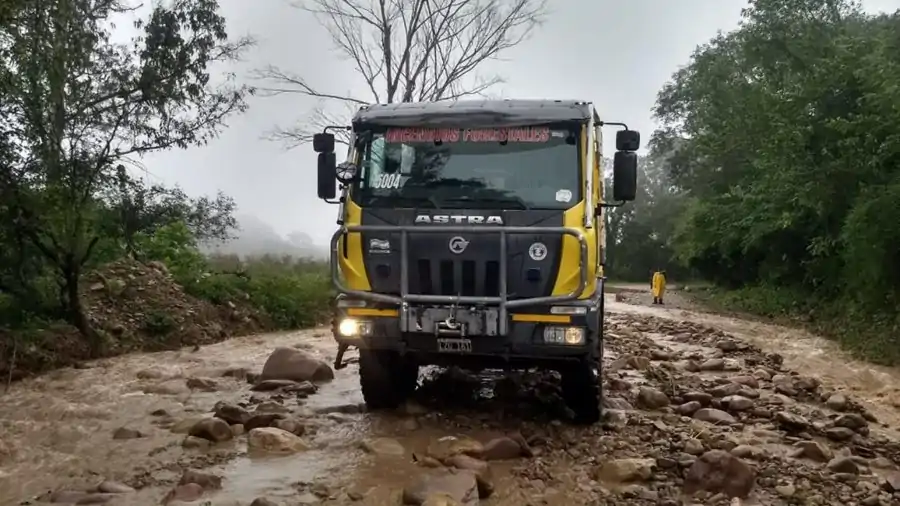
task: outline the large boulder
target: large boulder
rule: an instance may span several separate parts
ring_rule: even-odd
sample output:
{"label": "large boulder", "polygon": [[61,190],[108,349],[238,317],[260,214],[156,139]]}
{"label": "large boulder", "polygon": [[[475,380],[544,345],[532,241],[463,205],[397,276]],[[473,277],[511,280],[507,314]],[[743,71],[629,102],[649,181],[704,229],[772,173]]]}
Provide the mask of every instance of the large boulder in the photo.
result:
{"label": "large boulder", "polygon": [[299,382],[308,381],[326,381],[334,378],[334,372],[328,364],[298,349],[283,347],[279,347],[274,350],[265,363],[258,381],[273,380],[290,380]]}
{"label": "large boulder", "polygon": [[262,427],[250,430],[248,434],[248,449],[252,452],[260,452],[278,454],[289,454],[303,451],[309,448],[303,440],[294,434],[278,428],[272,427]]}

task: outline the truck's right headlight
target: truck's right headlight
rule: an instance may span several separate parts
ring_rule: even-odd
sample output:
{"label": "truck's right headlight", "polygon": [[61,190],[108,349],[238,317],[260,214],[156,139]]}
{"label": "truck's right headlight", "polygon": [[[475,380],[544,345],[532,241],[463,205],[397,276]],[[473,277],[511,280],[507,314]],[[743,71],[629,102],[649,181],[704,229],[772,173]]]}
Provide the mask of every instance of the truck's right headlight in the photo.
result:
{"label": "truck's right headlight", "polygon": [[548,344],[573,345],[580,345],[584,343],[584,328],[578,327],[548,326],[544,328],[544,342]]}
{"label": "truck's right headlight", "polygon": [[355,337],[368,336],[371,332],[371,321],[359,320],[352,318],[345,318],[338,323],[338,333],[344,337]]}

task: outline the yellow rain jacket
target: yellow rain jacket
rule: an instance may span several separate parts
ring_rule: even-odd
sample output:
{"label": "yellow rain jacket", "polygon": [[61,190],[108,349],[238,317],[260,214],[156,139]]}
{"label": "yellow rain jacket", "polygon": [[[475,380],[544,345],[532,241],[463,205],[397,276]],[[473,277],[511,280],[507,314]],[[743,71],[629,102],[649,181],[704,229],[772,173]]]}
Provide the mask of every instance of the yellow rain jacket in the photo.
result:
{"label": "yellow rain jacket", "polygon": [[662,298],[664,295],[666,283],[665,275],[658,271],[654,273],[652,279],[652,294],[654,298]]}

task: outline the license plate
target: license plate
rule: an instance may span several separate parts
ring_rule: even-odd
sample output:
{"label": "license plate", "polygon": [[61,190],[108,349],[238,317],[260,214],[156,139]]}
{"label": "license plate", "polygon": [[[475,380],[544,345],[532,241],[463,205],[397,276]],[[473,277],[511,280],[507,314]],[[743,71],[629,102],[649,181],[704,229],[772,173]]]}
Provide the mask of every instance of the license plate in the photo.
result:
{"label": "license plate", "polygon": [[454,353],[472,353],[472,341],[469,339],[437,339],[438,350],[439,352]]}

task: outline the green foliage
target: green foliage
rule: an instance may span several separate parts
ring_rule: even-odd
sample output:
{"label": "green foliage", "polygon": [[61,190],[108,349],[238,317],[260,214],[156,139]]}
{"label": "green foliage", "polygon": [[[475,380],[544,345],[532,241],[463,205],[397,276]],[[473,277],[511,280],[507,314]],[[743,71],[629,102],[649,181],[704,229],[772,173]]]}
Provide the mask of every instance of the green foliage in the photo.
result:
{"label": "green foliage", "polygon": [[287,257],[262,256],[241,261],[229,257],[211,259],[211,266],[220,273],[205,277],[191,289],[195,295],[215,301],[243,300],[264,311],[278,328],[296,328],[312,326],[321,323],[335,298],[327,263]]}
{"label": "green foliage", "polygon": [[175,329],[177,324],[176,323],[172,316],[161,312],[151,312],[146,315],[143,324],[144,329],[150,334],[156,336],[161,336],[167,334]]}
{"label": "green foliage", "polygon": [[[45,298],[30,280],[50,275],[60,287],[55,298],[61,313],[88,338],[95,337],[77,292],[84,269],[90,267],[96,251],[106,258],[115,257],[117,245],[107,227],[111,194],[127,185],[122,162],[150,152],[205,144],[220,132],[227,117],[246,109],[245,96],[253,90],[226,82],[211,86],[209,69],[217,63],[234,60],[251,41],[229,39],[215,0],[186,0],[154,4],[149,19],[137,22],[138,36],[124,43],[112,40],[110,17],[132,9],[116,0],[17,0],[0,11],[0,172],[0,245],[6,250],[0,287],[29,306],[45,303]],[[127,216],[134,206],[122,206],[121,230],[127,239],[134,230]],[[194,210],[203,210],[207,202],[194,202]],[[124,192],[116,202],[128,203]],[[166,208],[177,211],[178,207],[169,202]],[[144,208],[144,217],[153,215]]]}
{"label": "green foliage", "polygon": [[178,222],[161,227],[152,235],[139,237],[136,243],[142,255],[149,259],[163,262],[175,279],[190,294],[217,304],[244,302],[264,312],[277,328],[296,328],[312,326],[320,322],[334,297],[327,265],[321,262],[283,257],[265,256],[243,260],[229,256],[206,258],[198,252],[194,237],[184,223]]}
{"label": "green foliage", "polygon": [[859,341],[853,348],[883,355],[890,342],[900,355],[896,317],[900,303],[900,110],[896,106],[900,101],[900,14],[873,16],[864,14],[855,2],[843,0],[752,0],[737,31],[720,35],[700,47],[659,93],[654,113],[663,124],[651,143],[653,155],[664,160],[670,180],[681,196],[681,210],[669,230],[676,258],[708,279],[736,290],[733,302],[762,315],[794,314],[813,322],[842,322],[842,327],[875,325],[887,334],[878,338],[860,330],[837,335],[842,341]]}

